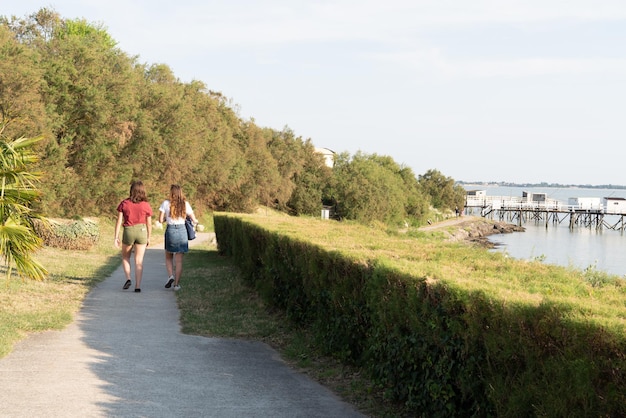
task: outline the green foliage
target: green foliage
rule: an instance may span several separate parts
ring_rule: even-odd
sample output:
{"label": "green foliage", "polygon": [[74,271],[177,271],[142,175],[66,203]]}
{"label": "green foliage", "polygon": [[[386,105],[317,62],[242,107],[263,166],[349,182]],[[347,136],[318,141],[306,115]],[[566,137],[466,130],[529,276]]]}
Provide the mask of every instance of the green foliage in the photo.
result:
{"label": "green foliage", "polygon": [[621,285],[623,281],[613,275],[597,269],[596,263],[585,268],[582,273],[583,279],[589,283],[594,287],[602,287],[606,285],[613,286],[617,285]]}
{"label": "green foliage", "polygon": [[301,148],[302,163],[300,168],[294,171],[292,178],[294,185],[294,189],[289,198],[287,205],[288,209],[296,215],[309,215],[318,216],[322,207],[323,198],[329,186],[332,176],[332,170],[326,166],[323,156],[315,152],[314,148],[310,141],[306,141]]}
{"label": "green foliage", "polygon": [[36,52],[18,43],[9,29],[5,26],[0,25],[0,134],[7,138],[31,137],[33,132],[42,133],[46,132],[46,125],[47,121],[40,91],[42,83],[42,71],[37,65],[37,56]]}
{"label": "green foliage", "polygon": [[[50,118],[56,122],[52,127],[55,142],[45,150],[50,153],[42,155],[42,164],[50,167],[49,172],[59,175],[68,174],[64,182],[71,190],[58,188],[54,191],[71,192],[70,196],[48,196],[52,202],[57,202],[57,206],[51,206],[67,216],[83,213],[99,213],[99,208],[117,198],[114,187],[118,184],[128,184],[123,180],[119,183],[116,177],[120,155],[120,145],[132,124],[132,111],[138,107],[133,94],[133,73],[130,59],[112,47],[103,30],[89,27],[85,22],[61,21],[55,29],[54,36],[40,47],[46,89],[44,93]],[[58,178],[48,177],[43,182],[52,185],[58,184]],[[94,179],[102,179],[107,181],[90,181]]]}
{"label": "green foliage", "polygon": [[39,237],[42,238],[44,245],[55,248],[70,250],[85,250],[90,248],[98,242],[100,234],[98,224],[92,220],[50,220],[46,223],[40,222],[35,222],[35,229]]}
{"label": "green foliage", "polygon": [[419,183],[425,193],[431,197],[431,201],[433,206],[438,209],[447,209],[454,210],[455,207],[462,208],[465,203],[465,191],[463,187],[459,185],[455,185],[455,181],[451,178],[445,176],[437,170],[429,170],[424,174],[419,176]]}
{"label": "green foliage", "polygon": [[400,224],[409,217],[418,217],[423,214],[427,205],[409,168],[399,166],[388,156],[368,155],[359,152],[351,158],[346,154],[341,154],[335,163],[332,196],[337,203],[337,209],[342,217],[366,223],[378,221],[390,224]]}
{"label": "green foliage", "polygon": [[90,38],[94,39],[106,49],[114,48],[117,44],[106,31],[104,27],[99,27],[89,23],[83,19],[76,19],[74,20],[65,20],[63,27],[58,28],[55,34],[57,38],[63,39],[74,36],[84,38]]}

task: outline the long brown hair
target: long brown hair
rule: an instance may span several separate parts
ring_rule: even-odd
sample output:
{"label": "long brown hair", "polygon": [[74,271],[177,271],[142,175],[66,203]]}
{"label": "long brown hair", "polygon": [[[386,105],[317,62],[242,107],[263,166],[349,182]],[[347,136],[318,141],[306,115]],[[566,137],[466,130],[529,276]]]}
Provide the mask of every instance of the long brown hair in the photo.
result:
{"label": "long brown hair", "polygon": [[143,201],[147,201],[146,191],[142,181],[132,181],[130,189],[129,198],[133,203],[137,203]]}
{"label": "long brown hair", "polygon": [[186,214],[186,209],[185,198],[182,189],[179,185],[171,185],[170,192],[170,218],[184,218]]}

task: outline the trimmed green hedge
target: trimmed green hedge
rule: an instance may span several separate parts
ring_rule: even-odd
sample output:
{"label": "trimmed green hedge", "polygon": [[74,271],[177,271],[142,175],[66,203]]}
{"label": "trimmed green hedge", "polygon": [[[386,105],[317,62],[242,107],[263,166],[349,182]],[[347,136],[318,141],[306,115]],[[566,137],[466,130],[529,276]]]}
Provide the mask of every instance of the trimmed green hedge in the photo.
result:
{"label": "trimmed green hedge", "polygon": [[[281,308],[297,323],[311,328],[326,350],[344,361],[359,365],[384,388],[386,396],[404,405],[411,415],[428,417],[473,416],[523,417],[534,416],[559,417],[626,417],[626,303],[625,288],[619,280],[609,289],[594,289],[573,271],[553,266],[509,260],[482,250],[453,244],[435,244],[426,238],[393,237],[378,231],[331,221],[287,217],[276,219],[253,215],[214,214],[219,253],[234,257],[251,283],[271,305]],[[508,285],[509,277],[520,278],[521,290]],[[548,297],[535,289],[543,283],[550,288]],[[606,306],[615,305],[616,312],[606,313]]]}

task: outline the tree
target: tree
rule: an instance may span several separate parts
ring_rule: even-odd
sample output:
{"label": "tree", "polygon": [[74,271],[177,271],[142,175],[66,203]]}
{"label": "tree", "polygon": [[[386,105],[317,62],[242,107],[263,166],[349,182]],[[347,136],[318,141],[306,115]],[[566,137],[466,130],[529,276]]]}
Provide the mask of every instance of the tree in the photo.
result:
{"label": "tree", "polygon": [[330,186],[332,175],[332,169],[326,166],[324,158],[321,154],[317,153],[309,140],[304,145],[302,149],[304,153],[304,162],[301,168],[294,174],[293,180],[295,187],[287,203],[290,210],[296,215],[319,215],[322,205],[324,195],[329,193],[325,192]]}
{"label": "tree", "polygon": [[367,155],[359,152],[351,159],[345,154],[341,154],[337,160],[333,171],[334,177],[334,196],[339,214],[344,217],[362,222],[380,221],[389,224],[399,224],[406,218],[407,214],[405,209],[407,201],[403,179],[390,167],[391,162],[397,166],[390,157],[380,157],[376,155]]}
{"label": "tree", "polygon": [[42,71],[38,68],[36,55],[28,48],[20,44],[14,39],[14,35],[4,26],[0,26],[0,125],[2,129],[2,133],[8,137],[18,137],[25,136],[31,132],[43,133],[47,122],[44,105],[39,89],[43,86]]}
{"label": "tree", "polygon": [[[50,153],[42,156],[42,162],[58,173],[64,172],[65,167],[72,167],[64,183],[72,183],[71,197],[59,196],[55,200],[64,202],[59,208],[67,216],[86,212],[95,213],[119,198],[115,186],[129,183],[118,168],[120,147],[124,143],[136,112],[137,104],[135,92],[138,78],[133,67],[134,61],[115,48],[115,44],[104,29],[81,20],[57,20],[50,23],[52,37],[36,43],[41,55],[45,84],[44,94],[56,144],[51,144],[45,149]],[[68,191],[55,187],[50,187],[56,192]],[[106,181],[93,181],[98,179],[106,179]]]}
{"label": "tree", "polygon": [[239,211],[248,212],[253,211],[258,204],[275,207],[277,200],[277,192],[280,181],[280,176],[277,162],[273,157],[268,147],[269,137],[268,132],[260,128],[250,121],[242,124],[241,132],[235,135],[243,154],[244,163],[237,172],[237,181],[230,190],[230,196],[233,208]]}
{"label": "tree", "polygon": [[464,205],[465,191],[462,186],[456,185],[454,179],[445,176],[437,170],[431,169],[424,174],[419,176],[419,183],[422,187],[425,193],[431,197],[433,207],[440,209],[448,209],[453,210],[456,206],[461,207]]}
{"label": "tree", "polygon": [[0,141],[0,255],[5,263],[7,282],[10,279],[14,266],[19,275],[41,280],[47,275],[46,269],[32,258],[32,253],[42,245],[42,239],[35,233],[34,220],[44,218],[33,209],[33,205],[38,199],[40,194],[35,185],[41,175],[37,173],[29,171],[29,166],[37,160],[31,149],[33,145],[42,139],[41,137],[28,139],[23,137],[12,141]]}

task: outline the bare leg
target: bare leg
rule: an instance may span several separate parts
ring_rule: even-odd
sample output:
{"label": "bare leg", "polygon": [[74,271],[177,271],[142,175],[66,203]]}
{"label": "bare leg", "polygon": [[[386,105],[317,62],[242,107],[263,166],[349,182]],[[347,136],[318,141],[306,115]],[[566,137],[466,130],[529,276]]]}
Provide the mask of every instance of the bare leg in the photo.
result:
{"label": "bare leg", "polygon": [[137,244],[136,246],[135,257],[134,262],[135,260],[135,277],[136,281],[135,288],[140,290],[141,285],[143,270],[143,260],[145,253],[147,245],[145,244],[141,245]]}
{"label": "bare leg", "polygon": [[172,277],[173,275],[173,253],[172,253],[165,251],[165,261],[168,277]]}
{"label": "bare leg", "polygon": [[131,280],[131,269],[130,260],[133,247],[133,245],[122,244],[122,264],[123,268],[126,278],[126,280]]}
{"label": "bare leg", "polygon": [[174,253],[175,261],[175,268],[176,272],[175,277],[175,285],[178,285],[181,277],[182,276],[183,266],[183,253],[176,253],[175,255]]}

